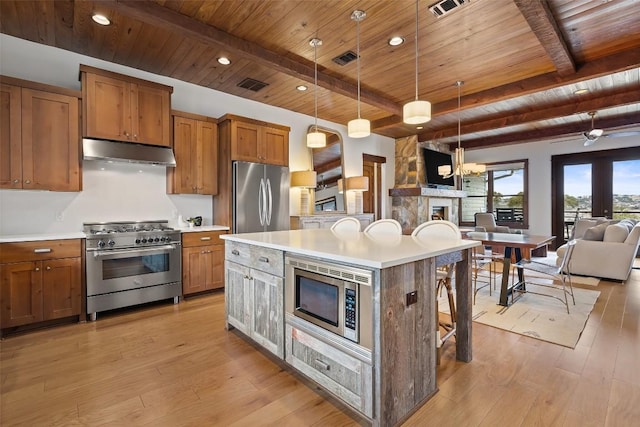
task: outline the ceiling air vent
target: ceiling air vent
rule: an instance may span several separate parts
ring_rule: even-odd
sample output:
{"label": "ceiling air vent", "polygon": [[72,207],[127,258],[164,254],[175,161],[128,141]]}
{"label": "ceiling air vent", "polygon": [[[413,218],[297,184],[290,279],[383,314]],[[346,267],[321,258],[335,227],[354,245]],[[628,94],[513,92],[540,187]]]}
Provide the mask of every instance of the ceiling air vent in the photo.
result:
{"label": "ceiling air vent", "polygon": [[442,17],[447,14],[459,7],[469,2],[471,0],[442,0],[430,6],[429,5],[429,10],[438,18]]}
{"label": "ceiling air vent", "polygon": [[357,56],[355,52],[351,51],[347,51],[339,56],[332,59],[333,61],[339,65],[343,66],[356,59],[357,59]]}
{"label": "ceiling air vent", "polygon": [[246,78],[236,85],[236,86],[256,92],[260,91],[262,89],[267,86],[269,84],[254,79],[248,78]]}

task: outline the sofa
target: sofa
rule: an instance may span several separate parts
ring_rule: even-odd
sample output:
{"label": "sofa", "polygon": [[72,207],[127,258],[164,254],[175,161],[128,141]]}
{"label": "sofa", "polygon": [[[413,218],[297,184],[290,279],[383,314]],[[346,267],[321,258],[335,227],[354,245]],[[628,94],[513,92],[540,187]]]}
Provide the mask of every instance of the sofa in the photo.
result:
{"label": "sofa", "polygon": [[[571,274],[590,276],[623,281],[627,279],[631,271],[640,243],[640,222],[628,219],[618,221],[599,218],[590,218],[588,219],[579,219],[575,224],[572,237],[577,241],[568,267]],[[556,265],[560,265],[567,249],[566,244],[557,249],[557,256]]]}

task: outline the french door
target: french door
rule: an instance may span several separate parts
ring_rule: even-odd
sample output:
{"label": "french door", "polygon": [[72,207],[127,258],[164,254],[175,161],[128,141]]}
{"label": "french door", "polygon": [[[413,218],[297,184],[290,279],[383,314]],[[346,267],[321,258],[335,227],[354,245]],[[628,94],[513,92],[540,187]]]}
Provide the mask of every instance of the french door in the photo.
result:
{"label": "french door", "polygon": [[562,245],[570,236],[576,218],[603,217],[618,219],[629,218],[640,219],[640,186],[638,177],[640,173],[640,147],[552,156],[552,180],[553,184],[552,203],[552,232],[556,237],[556,247]]}

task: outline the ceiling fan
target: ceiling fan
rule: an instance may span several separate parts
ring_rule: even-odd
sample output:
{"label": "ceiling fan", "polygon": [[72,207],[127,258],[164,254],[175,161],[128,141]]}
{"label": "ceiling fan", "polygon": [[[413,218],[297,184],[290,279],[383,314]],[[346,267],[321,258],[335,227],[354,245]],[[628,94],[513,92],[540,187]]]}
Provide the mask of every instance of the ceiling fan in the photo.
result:
{"label": "ceiling fan", "polygon": [[603,133],[603,129],[596,129],[594,126],[594,118],[596,114],[595,110],[588,113],[591,117],[591,124],[592,124],[590,132],[582,132],[585,138],[583,146],[590,146],[594,144]]}

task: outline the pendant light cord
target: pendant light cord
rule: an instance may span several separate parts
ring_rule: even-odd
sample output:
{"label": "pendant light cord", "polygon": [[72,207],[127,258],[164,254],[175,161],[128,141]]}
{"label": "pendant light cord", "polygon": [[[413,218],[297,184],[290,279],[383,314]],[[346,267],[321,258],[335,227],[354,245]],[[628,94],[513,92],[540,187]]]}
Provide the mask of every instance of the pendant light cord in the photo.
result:
{"label": "pendant light cord", "polygon": [[318,132],[317,121],[317,51],[318,39],[314,39],[314,120],[315,132]]}
{"label": "pendant light cord", "polygon": [[356,18],[357,26],[357,92],[358,90],[357,97],[357,103],[358,119],[362,118],[361,117],[360,102],[360,32],[359,28],[360,22],[360,17]]}
{"label": "pendant light cord", "polygon": [[415,72],[416,76],[415,89],[415,100],[418,101],[418,25],[419,7],[418,0],[416,0],[416,21],[415,44]]}
{"label": "pendant light cord", "polygon": [[458,149],[462,148],[461,147],[461,87],[463,83],[462,81],[457,81],[458,91]]}

